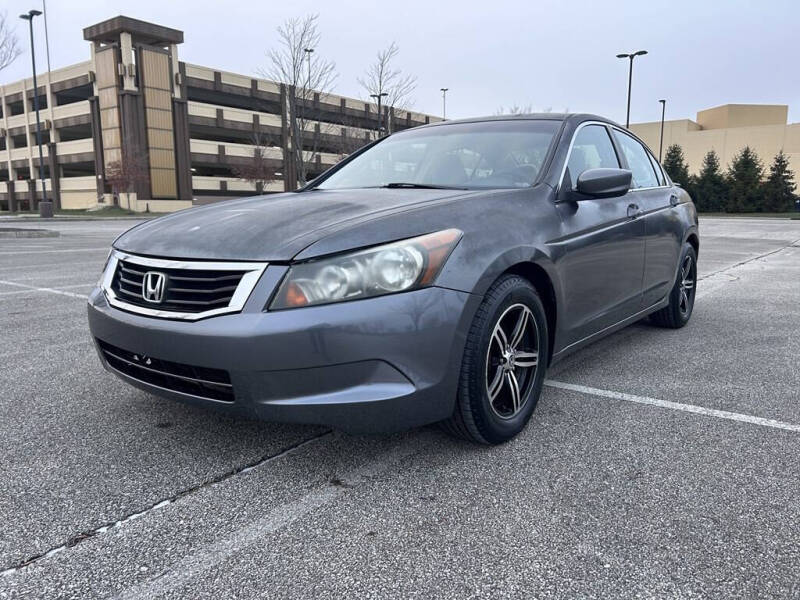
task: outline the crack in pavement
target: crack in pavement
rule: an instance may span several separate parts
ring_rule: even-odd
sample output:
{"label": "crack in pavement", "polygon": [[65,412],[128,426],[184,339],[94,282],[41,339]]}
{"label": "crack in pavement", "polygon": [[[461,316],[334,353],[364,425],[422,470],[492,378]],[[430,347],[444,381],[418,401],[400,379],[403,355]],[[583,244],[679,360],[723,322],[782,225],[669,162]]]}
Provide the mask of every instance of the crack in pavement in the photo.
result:
{"label": "crack in pavement", "polygon": [[277,452],[263,457],[245,465],[238,467],[206,480],[196,485],[182,490],[169,497],[154,503],[142,510],[127,514],[120,519],[86,531],[78,533],[72,536],[65,542],[46,551],[31,556],[12,566],[0,567],[0,577],[9,576],[38,562],[43,559],[52,556],[94,537],[120,527],[153,511],[164,507],[206,488],[217,485],[231,478],[242,474],[285,456],[300,448],[331,435],[333,430],[325,430],[323,432],[290,445]]}
{"label": "crack in pavement", "polygon": [[721,274],[725,273],[728,271],[744,265],[767,257],[782,251],[788,248],[800,247],[796,245],[800,243],[800,239],[797,240],[763,254],[756,256],[734,264],[724,268],[704,275],[698,278],[698,281],[706,279]]}
{"label": "crack in pavement", "polygon": [[349,490],[368,483],[381,474],[392,469],[406,458],[426,451],[433,442],[433,437],[423,436],[412,444],[401,442],[375,458],[320,486],[294,500],[274,508],[265,515],[190,554],[184,556],[160,572],[143,581],[128,588],[114,597],[123,600],[146,600],[164,595],[180,588],[199,575],[216,567],[233,556],[255,545],[264,537],[291,525],[308,514],[325,506],[344,496]]}

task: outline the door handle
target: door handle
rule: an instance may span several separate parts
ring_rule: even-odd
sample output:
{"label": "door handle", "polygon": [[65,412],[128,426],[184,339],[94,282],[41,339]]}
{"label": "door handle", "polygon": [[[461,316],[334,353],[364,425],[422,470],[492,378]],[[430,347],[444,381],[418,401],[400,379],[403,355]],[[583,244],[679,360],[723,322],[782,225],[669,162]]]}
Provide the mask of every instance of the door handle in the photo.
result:
{"label": "door handle", "polygon": [[632,219],[636,218],[640,215],[640,211],[638,205],[633,203],[632,203],[628,205],[627,210],[627,216]]}
{"label": "door handle", "polygon": [[675,207],[678,203],[678,196],[675,194],[671,194],[670,197],[670,205],[671,207]]}

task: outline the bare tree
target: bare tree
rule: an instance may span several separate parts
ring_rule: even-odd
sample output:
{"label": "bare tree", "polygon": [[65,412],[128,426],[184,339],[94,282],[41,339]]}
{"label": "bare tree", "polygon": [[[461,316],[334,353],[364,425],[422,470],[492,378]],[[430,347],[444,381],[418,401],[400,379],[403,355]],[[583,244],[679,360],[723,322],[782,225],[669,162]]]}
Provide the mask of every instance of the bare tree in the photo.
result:
{"label": "bare tree", "polygon": [[344,118],[341,124],[340,139],[337,145],[337,149],[340,161],[372,141],[368,133],[358,128],[358,124],[354,119]]}
{"label": "bare tree", "polygon": [[292,140],[291,149],[297,169],[297,175],[300,185],[307,183],[310,169],[319,155],[320,119],[314,107],[314,93],[329,94],[336,78],[335,63],[322,57],[317,50],[321,37],[318,28],[318,15],[311,15],[301,18],[289,19],[277,28],[280,45],[266,54],[270,65],[259,72],[264,76],[286,85],[289,108],[290,136]]}
{"label": "bare tree", "polygon": [[111,186],[113,194],[115,198],[115,203],[119,203],[119,194],[123,192],[128,194],[128,208],[130,208],[130,198],[129,194],[133,192],[137,184],[149,181],[149,165],[146,155],[139,153],[137,154],[125,153],[121,160],[110,162],[106,168],[105,181]]}
{"label": "bare tree", "polygon": [[393,66],[393,62],[399,53],[399,46],[393,41],[387,48],[378,52],[374,63],[369,66],[365,72],[364,77],[358,78],[358,82],[370,97],[377,96],[385,97],[385,106],[408,110],[413,104],[412,95],[416,88],[417,82],[416,76],[406,74]]}
{"label": "bare tree", "polygon": [[[537,112],[542,113],[553,113],[553,107],[546,107],[540,110],[535,109],[532,104],[529,103],[523,106],[515,104],[508,107],[507,109],[501,106],[495,111],[495,115],[499,116],[504,114],[513,115],[528,114]],[[565,108],[564,113],[570,112],[568,108]]]}
{"label": "bare tree", "polygon": [[0,13],[0,71],[10,65],[22,52],[15,32],[9,25],[7,19],[7,13]]}
{"label": "bare tree", "polygon": [[270,137],[259,132],[253,135],[254,153],[252,159],[242,165],[233,167],[232,170],[235,177],[255,184],[258,192],[263,193],[264,187],[276,179],[278,170],[275,165],[274,159],[269,158],[269,148],[273,146],[271,142]]}
{"label": "bare tree", "polygon": [[523,106],[515,104],[510,106],[507,109],[501,105],[496,112],[495,110],[495,115],[499,116],[508,114],[509,115],[516,115],[527,114],[535,112],[531,103],[528,104]]}

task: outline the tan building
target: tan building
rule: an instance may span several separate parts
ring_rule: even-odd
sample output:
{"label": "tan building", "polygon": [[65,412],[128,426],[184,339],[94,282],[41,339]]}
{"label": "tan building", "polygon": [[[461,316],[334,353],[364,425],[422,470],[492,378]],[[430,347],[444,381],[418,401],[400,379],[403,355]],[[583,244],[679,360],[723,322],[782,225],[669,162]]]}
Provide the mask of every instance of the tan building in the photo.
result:
{"label": "tan building", "polygon": [[[791,167],[800,178],[800,123],[788,124],[788,105],[728,104],[698,112],[696,120],[685,119],[665,121],[664,126],[663,153],[671,144],[679,144],[682,148],[691,174],[697,174],[701,168],[704,157],[708,151],[714,150],[719,157],[722,170],[726,170],[737,153],[747,145],[756,152],[767,169],[781,148],[789,159]],[[630,129],[658,153],[661,122],[631,124]]]}
{"label": "tan building", "polygon": [[[133,193],[118,193],[118,204],[135,211],[166,212],[234,197],[292,190],[298,186],[298,159],[301,151],[308,175],[311,179],[384,131],[392,132],[439,120],[434,116],[382,106],[380,119],[376,105],[362,100],[310,90],[301,91],[278,82],[180,61],[178,49],[185,36],[180,30],[121,16],[84,28],[83,37],[89,44],[89,61],[38,74],[38,93],[41,116],[45,182],[48,196],[59,209],[86,209],[114,203],[113,190],[107,176],[126,157],[138,157],[140,174]],[[0,211],[33,210],[42,198],[32,78],[14,82],[0,82]],[[239,177],[257,163],[272,171],[269,182],[255,182]],[[289,114],[293,107],[303,117],[293,129]]]}

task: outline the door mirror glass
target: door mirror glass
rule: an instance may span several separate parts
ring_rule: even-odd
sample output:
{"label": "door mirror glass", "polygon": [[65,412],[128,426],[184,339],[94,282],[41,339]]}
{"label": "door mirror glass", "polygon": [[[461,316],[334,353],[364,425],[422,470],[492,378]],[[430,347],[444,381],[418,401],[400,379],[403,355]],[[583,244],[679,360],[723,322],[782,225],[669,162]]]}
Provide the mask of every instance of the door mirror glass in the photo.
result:
{"label": "door mirror glass", "polygon": [[587,196],[594,198],[608,198],[621,196],[627,193],[631,187],[632,175],[631,171],[623,169],[613,168],[598,168],[587,170],[580,174],[577,181],[576,191]]}

